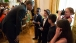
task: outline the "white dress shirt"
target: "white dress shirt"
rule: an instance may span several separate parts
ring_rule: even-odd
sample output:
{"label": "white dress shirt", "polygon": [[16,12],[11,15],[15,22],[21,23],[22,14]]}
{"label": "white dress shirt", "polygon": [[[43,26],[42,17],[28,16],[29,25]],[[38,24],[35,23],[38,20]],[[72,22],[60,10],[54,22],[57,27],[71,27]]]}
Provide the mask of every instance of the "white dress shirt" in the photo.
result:
{"label": "white dress shirt", "polygon": [[49,17],[45,18],[44,17],[43,26],[44,26],[46,21],[48,18]]}

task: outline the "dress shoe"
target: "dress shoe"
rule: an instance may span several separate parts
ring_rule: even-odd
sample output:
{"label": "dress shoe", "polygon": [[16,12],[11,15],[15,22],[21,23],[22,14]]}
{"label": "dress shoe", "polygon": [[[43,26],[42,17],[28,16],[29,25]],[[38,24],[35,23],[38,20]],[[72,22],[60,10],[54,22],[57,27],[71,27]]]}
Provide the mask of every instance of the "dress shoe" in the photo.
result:
{"label": "dress shoe", "polygon": [[33,38],[33,40],[37,40],[37,38]]}

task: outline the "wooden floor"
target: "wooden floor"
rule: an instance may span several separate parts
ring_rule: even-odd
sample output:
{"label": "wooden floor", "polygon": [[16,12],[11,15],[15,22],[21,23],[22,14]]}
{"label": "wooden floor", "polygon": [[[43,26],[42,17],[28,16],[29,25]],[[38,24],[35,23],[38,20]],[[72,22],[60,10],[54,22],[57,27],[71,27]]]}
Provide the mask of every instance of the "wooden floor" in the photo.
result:
{"label": "wooden floor", "polygon": [[[24,28],[24,31],[20,34],[19,38],[20,42],[18,43],[37,43],[37,40],[32,40],[33,37],[34,39],[34,27],[33,26],[31,27],[26,31]],[[8,43],[7,39],[5,42],[2,38],[2,40],[0,40],[0,43]]]}

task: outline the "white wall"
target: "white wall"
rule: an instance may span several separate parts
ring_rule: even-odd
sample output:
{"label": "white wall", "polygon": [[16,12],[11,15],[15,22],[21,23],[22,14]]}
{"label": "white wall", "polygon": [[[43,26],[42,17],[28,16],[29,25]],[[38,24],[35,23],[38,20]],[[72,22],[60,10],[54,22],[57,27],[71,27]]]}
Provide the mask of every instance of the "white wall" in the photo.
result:
{"label": "white wall", "polygon": [[59,6],[59,10],[66,9],[64,8],[70,7],[74,8],[75,11],[76,9],[76,0],[60,0]]}
{"label": "white wall", "polygon": [[[75,12],[76,10],[76,0],[60,0],[59,6],[59,10],[60,10],[64,9],[68,7],[72,7],[74,10]],[[74,15],[71,16],[73,17],[72,20],[71,26],[73,26],[74,20]]]}
{"label": "white wall", "polygon": [[49,9],[49,0],[45,1],[47,0],[37,0],[38,7],[42,8],[41,9],[41,15],[43,15],[44,11],[44,9]]}
{"label": "white wall", "polygon": [[9,4],[10,8],[14,5],[15,7],[15,5],[19,5],[20,4],[16,1],[18,0],[9,0]]}

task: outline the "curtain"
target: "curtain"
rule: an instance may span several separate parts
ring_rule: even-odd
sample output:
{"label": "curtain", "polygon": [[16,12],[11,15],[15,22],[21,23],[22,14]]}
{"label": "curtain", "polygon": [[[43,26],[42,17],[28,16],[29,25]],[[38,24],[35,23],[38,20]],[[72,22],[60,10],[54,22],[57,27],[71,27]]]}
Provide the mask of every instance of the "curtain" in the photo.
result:
{"label": "curtain", "polygon": [[37,0],[33,0],[35,1],[34,12],[36,15],[37,5]]}
{"label": "curtain", "polygon": [[49,0],[49,8],[51,12],[51,13],[56,14],[57,9],[58,11],[59,5],[59,1],[61,0]]}
{"label": "curtain", "polygon": [[76,43],[76,11],[75,13],[74,22],[72,28],[73,35],[74,39],[74,43]]}

